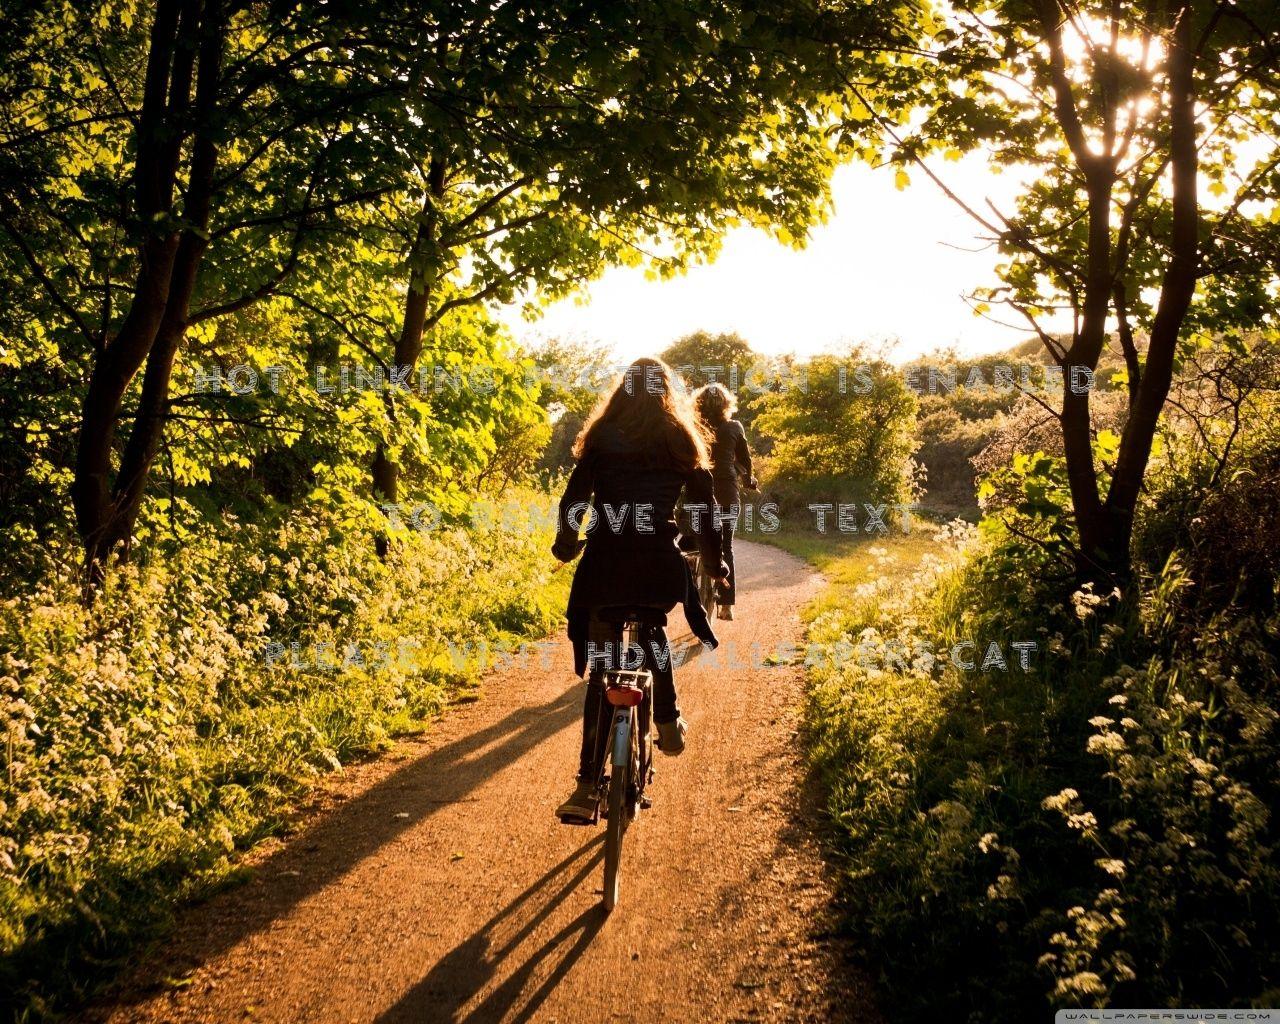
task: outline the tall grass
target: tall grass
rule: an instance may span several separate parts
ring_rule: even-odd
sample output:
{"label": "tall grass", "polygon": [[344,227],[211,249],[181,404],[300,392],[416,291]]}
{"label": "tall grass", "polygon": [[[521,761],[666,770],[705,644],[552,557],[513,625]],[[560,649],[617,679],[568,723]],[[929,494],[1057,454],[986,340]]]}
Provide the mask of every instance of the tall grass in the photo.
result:
{"label": "tall grass", "polygon": [[[990,524],[947,549],[925,553],[914,570],[848,584],[854,558],[871,577],[866,548],[850,552],[827,572],[844,580],[815,605],[809,639],[830,645],[896,640],[906,656],[862,666],[852,659],[812,666],[807,716],[810,763],[825,785],[849,924],[882,977],[890,1019],[1022,1022],[1064,1006],[1267,1006],[1280,997],[1280,860],[1275,810],[1280,804],[1277,658],[1280,630],[1275,575],[1256,553],[1232,559],[1222,545],[1184,533],[1160,546],[1139,538],[1151,558],[1127,600],[1065,587],[1045,553]],[[1033,670],[966,671],[917,647],[923,637],[939,652],[963,638],[1039,639]],[[1232,531],[1240,552],[1254,552],[1254,535],[1271,527],[1244,517],[1197,528]],[[1246,504],[1257,519],[1261,490]],[[1178,490],[1186,479],[1156,484]]]}
{"label": "tall grass", "polygon": [[161,928],[174,907],[227,879],[239,853],[278,829],[290,804],[314,779],[423,726],[479,674],[478,661],[457,656],[461,649],[543,635],[559,621],[569,574],[551,575],[546,531],[470,528],[400,536],[385,563],[375,558],[372,532],[316,513],[294,513],[274,525],[238,525],[115,573],[92,608],[83,607],[73,580],[45,583],[0,605],[0,706],[5,720],[4,792],[0,802],[0,984],[14,1013],[40,1017],[83,996],[135,942]]}

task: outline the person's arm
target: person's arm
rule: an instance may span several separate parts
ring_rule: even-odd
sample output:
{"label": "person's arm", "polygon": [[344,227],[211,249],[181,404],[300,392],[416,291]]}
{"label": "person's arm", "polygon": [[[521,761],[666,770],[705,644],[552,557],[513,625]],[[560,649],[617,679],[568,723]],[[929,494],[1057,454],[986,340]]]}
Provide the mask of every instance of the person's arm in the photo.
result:
{"label": "person's arm", "polygon": [[571,561],[579,552],[581,544],[575,524],[582,522],[587,514],[583,506],[588,505],[594,488],[593,453],[586,452],[575,466],[569,477],[559,504],[555,540],[552,547],[552,554],[562,562]]}
{"label": "person's arm", "polygon": [[744,429],[740,422],[735,420],[736,431],[735,448],[735,461],[738,467],[749,482],[750,487],[755,488],[756,482],[753,472],[752,458],[746,438]]}
{"label": "person's arm", "polygon": [[685,479],[685,508],[689,515],[705,565],[716,567],[715,578],[725,580],[728,576],[728,566],[722,561],[721,538],[715,522],[715,511],[716,507],[712,475],[708,469],[695,469]]}

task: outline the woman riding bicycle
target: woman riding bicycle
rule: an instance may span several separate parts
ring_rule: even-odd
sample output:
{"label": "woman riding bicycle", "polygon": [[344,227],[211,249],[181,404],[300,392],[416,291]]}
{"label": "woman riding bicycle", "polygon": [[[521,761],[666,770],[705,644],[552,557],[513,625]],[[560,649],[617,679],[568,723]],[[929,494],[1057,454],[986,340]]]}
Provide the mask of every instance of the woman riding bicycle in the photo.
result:
{"label": "woman riding bicycle", "polygon": [[[600,735],[605,670],[620,667],[621,623],[608,609],[643,608],[652,610],[640,632],[645,666],[653,675],[653,719],[657,726],[659,750],[673,756],[683,752],[688,724],[680,716],[669,649],[662,625],[675,604],[684,604],[689,617],[691,577],[676,544],[678,529],[672,512],[683,490],[687,502],[699,502],[709,509],[714,499],[708,450],[688,400],[676,391],[670,369],[661,361],[645,358],[635,361],[612,392],[598,403],[573,445],[576,462],[561,500],[553,554],[563,562],[571,561],[584,546],[577,533],[585,526],[588,533],[583,556],[575,572],[568,604],[568,635],[574,646],[575,670],[580,677],[589,668],[578,776],[574,792],[555,812],[564,821],[592,820],[596,810],[595,775],[604,737]],[[703,516],[698,538],[707,564],[718,567],[717,578],[727,578],[728,570],[721,562],[719,537],[709,516]],[[692,616],[689,623],[705,642],[716,643],[703,615],[699,623]]]}
{"label": "woman riding bicycle", "polygon": [[754,491],[757,487],[743,425],[733,417],[737,407],[733,395],[719,383],[709,383],[694,393],[695,405],[710,446],[715,499],[720,508],[720,514],[717,518],[722,557],[729,570],[728,582],[719,586],[717,596],[718,618],[732,621],[736,594],[736,579],[732,548],[733,532],[741,507],[739,472],[748,482],[748,487]]}

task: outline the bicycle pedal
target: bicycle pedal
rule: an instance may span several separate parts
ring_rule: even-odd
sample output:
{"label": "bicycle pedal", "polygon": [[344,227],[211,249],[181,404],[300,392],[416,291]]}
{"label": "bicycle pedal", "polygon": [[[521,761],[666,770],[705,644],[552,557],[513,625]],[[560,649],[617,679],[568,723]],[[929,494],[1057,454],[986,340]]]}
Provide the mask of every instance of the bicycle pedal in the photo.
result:
{"label": "bicycle pedal", "polygon": [[648,795],[643,795],[640,799],[639,804],[640,808],[646,810],[652,808],[652,800]]}

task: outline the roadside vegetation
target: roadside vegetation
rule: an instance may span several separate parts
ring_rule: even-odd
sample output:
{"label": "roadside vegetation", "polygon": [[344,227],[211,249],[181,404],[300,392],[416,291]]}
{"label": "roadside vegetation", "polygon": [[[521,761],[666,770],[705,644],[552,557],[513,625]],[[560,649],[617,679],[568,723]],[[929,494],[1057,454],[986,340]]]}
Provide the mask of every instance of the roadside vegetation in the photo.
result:
{"label": "roadside vegetation", "polygon": [[[209,0],[52,0],[8,5],[0,15],[0,273],[8,284],[0,315],[0,795],[0,1004],[19,1019],[54,1017],[74,1006],[178,905],[225,879],[238,853],[275,829],[308,782],[423,726],[477,677],[479,661],[453,652],[547,633],[559,624],[570,574],[552,575],[547,521],[509,523],[505,511],[546,505],[575,429],[596,395],[565,389],[516,346],[494,312],[503,303],[533,311],[613,266],[642,264],[667,276],[714,254],[727,228],[751,224],[792,245],[824,216],[836,151],[815,136],[809,114],[837,73],[800,5],[758,19],[749,5],[276,4]],[[839,19],[840,32],[906,34],[898,9]],[[496,506],[496,526],[475,515],[485,502]]]}
{"label": "roadside vegetation", "polygon": [[[865,666],[856,657],[813,667],[807,717],[811,763],[824,784],[850,927],[884,985],[884,1006],[897,1021],[1021,1022],[1064,1007],[1273,1007],[1280,998],[1280,799],[1274,767],[1280,757],[1280,569],[1275,522],[1280,491],[1274,254],[1277,240],[1276,90],[1243,69],[1274,66],[1275,7],[1228,8],[1215,3],[1066,5],[953,5],[932,35],[938,67],[910,124],[884,119],[884,158],[939,183],[1000,250],[994,281],[973,294],[975,313],[1029,326],[1044,365],[1096,375],[1096,385],[1020,396],[1011,405],[922,401],[913,456],[927,460],[931,487],[941,466],[969,457],[981,522],[944,533],[906,579],[885,560],[851,587],[836,583],[810,621],[811,639],[895,652]],[[953,155],[979,148],[992,166],[1034,169],[1013,209],[964,201],[930,151]],[[1033,662],[962,666],[939,649],[984,639],[1037,643]],[[828,568],[843,578],[881,542],[870,538]]]}
{"label": "roadside vegetation", "polygon": [[[1070,507],[1061,456],[1015,448],[979,481],[985,514],[978,525],[921,518],[908,535],[817,534],[810,528],[760,537],[808,560],[824,573],[828,586],[805,612],[809,643],[830,656],[810,659],[805,734],[810,764],[826,793],[830,849],[842,872],[846,919],[898,1020],[926,1022],[946,1007],[982,1021],[1020,1021],[1031,1007],[1273,1005],[1277,997],[1280,879],[1275,837],[1279,613],[1275,523],[1280,466],[1274,385],[1251,391],[1239,410],[1205,418],[1173,417],[1164,433],[1139,518],[1135,584],[1123,594],[1072,579]],[[999,413],[988,426],[991,447],[1008,443]],[[1198,384],[1179,387],[1179,406],[1193,410]],[[1024,670],[1012,642],[1035,645]],[[1233,440],[1226,458],[1203,439]],[[1249,365],[1275,358],[1261,345]],[[992,640],[1001,656],[983,667]]]}
{"label": "roadside vegetation", "polygon": [[[157,934],[179,904],[206,895],[234,874],[238,854],[280,829],[299,796],[318,778],[423,728],[453,701],[470,692],[493,653],[548,634],[561,617],[569,578],[550,574],[550,532],[446,526],[430,534],[405,532],[385,562],[374,555],[374,534],[309,512],[294,512],[180,545],[161,543],[146,561],[115,573],[91,609],[84,606],[74,582],[52,582],[0,604],[0,648],[7,652],[0,667],[8,718],[7,779],[0,815],[0,939],[6,950],[0,988],[34,1013],[84,994],[115,968],[133,943]],[[510,495],[511,499],[546,501],[538,492]]]}

